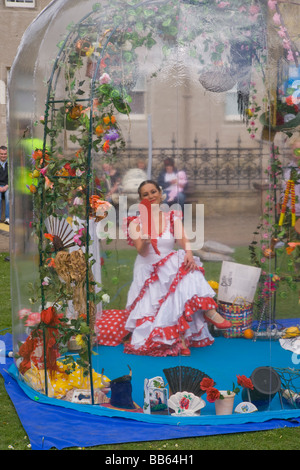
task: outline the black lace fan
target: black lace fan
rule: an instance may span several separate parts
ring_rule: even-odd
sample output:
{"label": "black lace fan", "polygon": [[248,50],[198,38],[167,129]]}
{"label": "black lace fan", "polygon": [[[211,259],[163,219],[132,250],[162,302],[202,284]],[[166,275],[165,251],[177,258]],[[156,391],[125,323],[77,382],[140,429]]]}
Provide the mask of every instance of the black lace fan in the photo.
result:
{"label": "black lace fan", "polygon": [[48,234],[52,236],[51,239],[55,251],[60,251],[68,248],[75,245],[73,238],[75,234],[70,224],[64,219],[59,219],[58,217],[50,216],[45,220],[45,224]]}
{"label": "black lace fan", "polygon": [[169,385],[170,395],[180,392],[186,391],[190,392],[199,397],[200,397],[206,392],[200,389],[200,383],[203,378],[210,378],[207,374],[197,369],[185,366],[177,366],[172,368],[167,369],[163,369],[166,378]]}

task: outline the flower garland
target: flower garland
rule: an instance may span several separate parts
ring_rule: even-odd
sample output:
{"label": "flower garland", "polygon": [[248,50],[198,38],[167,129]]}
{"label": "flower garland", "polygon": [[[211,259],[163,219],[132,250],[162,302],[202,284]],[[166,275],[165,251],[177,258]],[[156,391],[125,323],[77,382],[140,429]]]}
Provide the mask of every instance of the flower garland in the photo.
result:
{"label": "flower garland", "polygon": [[295,45],[291,40],[279,9],[278,2],[277,0],[268,0],[268,6],[270,11],[275,11],[275,12],[272,18],[275,26],[277,29],[278,34],[282,39],[283,46],[286,51],[287,49],[287,60],[298,64],[299,51],[297,49]]}
{"label": "flower garland", "polygon": [[284,221],[286,210],[287,205],[289,197],[289,194],[291,194],[291,206],[292,222],[292,226],[295,226],[296,219],[295,206],[296,197],[295,196],[295,182],[291,179],[287,181],[287,183],[286,188],[284,196],[283,204],[282,204],[280,217],[278,225],[282,226]]}

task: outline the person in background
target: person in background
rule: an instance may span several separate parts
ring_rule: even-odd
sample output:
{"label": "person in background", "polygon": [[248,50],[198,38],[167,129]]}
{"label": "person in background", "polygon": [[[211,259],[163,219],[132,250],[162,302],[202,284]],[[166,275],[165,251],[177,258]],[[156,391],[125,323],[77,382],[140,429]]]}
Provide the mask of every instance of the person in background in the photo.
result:
{"label": "person in background", "polygon": [[8,170],[7,151],[7,147],[5,146],[0,146],[0,188],[1,204],[4,197],[5,203],[5,224],[9,224],[9,197],[8,174]]}
{"label": "person in background", "polygon": [[161,171],[158,177],[158,183],[166,197],[165,201],[169,206],[173,204],[178,203],[181,207],[182,213],[184,212],[185,194],[185,190],[187,183],[187,179],[185,171],[178,171],[175,167],[174,162],[172,158],[168,158],[164,160],[164,170]]}
{"label": "person in background", "polygon": [[112,164],[108,163],[104,163],[102,166],[102,175],[100,179],[102,184],[101,185],[104,191],[105,195],[105,199],[113,204],[118,203],[118,195],[121,182],[121,177],[120,173]]}

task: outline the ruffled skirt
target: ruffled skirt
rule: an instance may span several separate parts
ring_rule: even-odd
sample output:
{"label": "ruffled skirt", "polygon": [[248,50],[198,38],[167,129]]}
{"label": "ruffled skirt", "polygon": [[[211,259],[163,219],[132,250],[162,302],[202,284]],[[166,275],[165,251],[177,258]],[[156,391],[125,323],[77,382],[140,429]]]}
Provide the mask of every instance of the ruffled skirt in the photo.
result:
{"label": "ruffled skirt", "polygon": [[124,349],[125,353],[133,354],[159,356],[176,355],[180,353],[182,340],[182,336],[187,346],[200,347],[211,345],[214,341],[208,330],[207,324],[203,316],[204,311],[218,307],[213,298],[216,294],[204,278],[204,271],[199,259],[195,257],[197,267],[194,272],[186,272],[183,264],[185,253],[182,249],[171,252],[151,265],[140,256],[134,267],[134,279],[128,293],[127,309],[128,317],[124,328],[131,333],[130,342],[125,344]]}

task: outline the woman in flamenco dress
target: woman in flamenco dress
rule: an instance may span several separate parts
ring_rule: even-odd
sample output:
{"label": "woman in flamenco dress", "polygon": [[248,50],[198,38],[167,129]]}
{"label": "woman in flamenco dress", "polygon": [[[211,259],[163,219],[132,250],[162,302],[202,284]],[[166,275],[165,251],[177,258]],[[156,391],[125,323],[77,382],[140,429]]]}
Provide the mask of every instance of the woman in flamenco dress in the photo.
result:
{"label": "woman in flamenco dress", "polygon": [[[134,266],[133,280],[128,293],[126,309],[128,315],[125,327],[127,331],[131,333],[129,341],[124,344],[124,352],[130,354],[158,356],[191,355],[189,347],[202,347],[211,345],[214,340],[208,329],[207,321],[220,329],[231,328],[231,323],[223,318],[216,310],[217,305],[214,299],[215,293],[205,279],[202,264],[199,258],[194,257],[184,232],[181,218],[174,211],[164,212],[159,208],[162,201],[162,190],[155,181],[148,180],[141,183],[138,190],[141,202],[148,211],[145,220],[145,211],[140,212],[140,216],[133,218],[128,225],[128,236],[138,253]],[[176,241],[180,244],[181,249],[175,250],[174,246]],[[151,216],[149,212],[149,205],[151,209]],[[148,226],[151,225],[151,233]]]}

